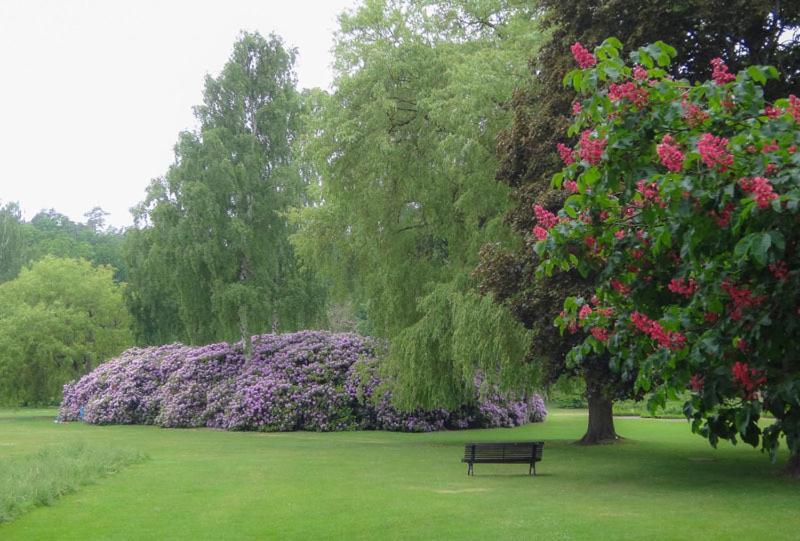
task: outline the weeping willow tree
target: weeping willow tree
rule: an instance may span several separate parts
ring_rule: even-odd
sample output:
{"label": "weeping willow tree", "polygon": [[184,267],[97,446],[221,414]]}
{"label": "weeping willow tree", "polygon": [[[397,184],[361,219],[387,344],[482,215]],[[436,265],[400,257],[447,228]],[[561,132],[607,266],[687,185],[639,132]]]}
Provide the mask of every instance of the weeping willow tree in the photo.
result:
{"label": "weeping willow tree", "polygon": [[398,333],[392,341],[391,356],[387,371],[396,387],[402,390],[398,398],[398,405],[410,409],[420,406],[454,408],[474,400],[476,378],[490,384],[498,384],[503,388],[512,388],[519,391],[532,391],[539,379],[536,362],[524,362],[527,351],[528,333],[506,310],[496,304],[490,296],[480,296],[461,283],[441,283],[419,301],[419,310],[422,315],[418,320]]}
{"label": "weeping willow tree", "polygon": [[[251,334],[267,330],[290,330],[314,325],[324,304],[324,291],[298,263],[288,237],[293,231],[286,214],[288,208],[302,205],[305,186],[293,162],[291,149],[299,128],[300,97],[293,68],[296,51],[286,48],[279,37],[244,33],[235,44],[233,53],[218,77],[206,77],[203,103],[194,110],[200,129],[182,133],[175,148],[175,162],[164,177],[151,183],[145,200],[134,212],[140,230],[130,236],[127,252],[131,269],[131,301],[141,339],[162,338],[173,332],[193,343],[242,338],[248,352]],[[163,328],[164,315],[176,314],[182,329]]]}
{"label": "weeping willow tree", "polygon": [[432,406],[461,403],[477,369],[520,363],[522,329],[499,307],[477,299],[470,272],[476,267],[479,248],[488,242],[509,243],[514,239],[502,221],[508,202],[507,187],[493,181],[498,162],[496,155],[496,134],[511,121],[506,105],[538,39],[533,10],[526,3],[504,0],[476,1],[368,0],[355,12],[341,16],[335,51],[335,92],[317,95],[310,126],[313,136],[303,143],[303,155],[317,181],[314,203],[296,215],[302,229],[293,239],[303,259],[310,262],[330,281],[337,297],[349,299],[363,311],[367,332],[390,339],[389,371],[395,376],[396,394],[408,405]]}

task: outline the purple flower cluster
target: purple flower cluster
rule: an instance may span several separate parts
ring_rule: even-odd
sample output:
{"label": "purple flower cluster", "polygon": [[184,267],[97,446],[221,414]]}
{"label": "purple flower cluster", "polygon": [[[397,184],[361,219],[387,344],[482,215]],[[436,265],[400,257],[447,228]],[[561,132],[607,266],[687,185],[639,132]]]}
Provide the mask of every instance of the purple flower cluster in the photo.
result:
{"label": "purple flower cluster", "polygon": [[382,385],[379,377],[376,341],[358,335],[306,331],[290,334],[254,336],[252,358],[246,362],[241,345],[221,343],[200,347],[190,347],[177,344],[148,348],[135,348],[102,365],[79,380],[65,386],[59,417],[63,421],[81,420],[95,424],[154,424],[166,427],[209,427],[233,430],[286,431],[298,430],[329,431],[364,429],[423,432],[449,428],[474,428],[507,427],[544,420],[546,410],[540,395],[522,399],[509,393],[483,392],[478,400],[481,381],[476,380],[475,403],[452,411],[442,409],[405,412],[393,407],[391,393]]}

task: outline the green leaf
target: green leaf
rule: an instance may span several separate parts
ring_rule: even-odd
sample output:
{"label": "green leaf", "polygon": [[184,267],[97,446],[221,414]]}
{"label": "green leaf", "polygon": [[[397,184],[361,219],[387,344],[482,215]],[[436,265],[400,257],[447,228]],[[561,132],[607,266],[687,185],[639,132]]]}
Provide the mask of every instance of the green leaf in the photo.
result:
{"label": "green leaf", "polygon": [[655,66],[654,62],[652,58],[644,49],[640,49],[638,55],[639,53],[639,62],[647,68],[650,69],[654,68]]}
{"label": "green leaf", "polygon": [[766,265],[768,252],[772,244],[772,236],[768,233],[760,234],[760,239],[754,241],[752,248],[752,254],[756,261],[762,266]]}
{"label": "green leaf", "polygon": [[766,83],[767,79],[766,77],[757,66],[748,66],[746,70],[748,75],[755,81],[761,84]]}
{"label": "green leaf", "polygon": [[783,235],[780,231],[776,230],[771,230],[768,234],[771,240],[771,243],[778,251],[783,252],[785,249],[785,239]]}
{"label": "green leaf", "polygon": [[748,408],[744,408],[736,410],[736,423],[737,429],[740,434],[745,434],[750,423],[750,412]]}
{"label": "green leaf", "polygon": [[600,170],[596,167],[589,167],[581,176],[582,180],[587,186],[592,187],[597,181],[601,176]]}

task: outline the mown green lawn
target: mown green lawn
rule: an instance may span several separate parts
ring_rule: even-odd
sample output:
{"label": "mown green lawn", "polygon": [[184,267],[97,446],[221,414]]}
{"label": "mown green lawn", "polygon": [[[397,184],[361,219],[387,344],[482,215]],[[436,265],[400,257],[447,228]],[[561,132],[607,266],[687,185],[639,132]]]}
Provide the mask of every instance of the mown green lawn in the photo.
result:
{"label": "mown green lawn", "polygon": [[[66,539],[492,539],[797,539],[800,531],[800,483],[779,476],[780,467],[750,448],[725,446],[715,451],[680,421],[629,418],[618,420],[618,431],[628,439],[620,445],[581,448],[570,443],[581,435],[587,421],[583,412],[554,411],[545,423],[516,428],[423,434],[370,432],[265,434],[127,426],[98,427],[79,424],[54,424],[54,410],[16,411],[0,410],[0,459],[37,452],[42,446],[75,440],[132,449],[148,454],[150,458],[64,497],[49,507],[40,507],[0,527],[2,541]],[[536,478],[528,477],[525,465],[475,465],[476,476],[468,477],[460,459],[465,441],[546,439],[544,458]]]}

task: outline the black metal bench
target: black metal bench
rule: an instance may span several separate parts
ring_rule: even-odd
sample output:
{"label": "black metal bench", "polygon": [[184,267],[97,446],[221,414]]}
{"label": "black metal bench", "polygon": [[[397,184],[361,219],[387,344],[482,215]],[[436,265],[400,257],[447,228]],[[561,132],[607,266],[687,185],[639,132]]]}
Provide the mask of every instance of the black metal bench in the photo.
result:
{"label": "black metal bench", "polygon": [[473,467],[474,463],[496,463],[529,464],[529,474],[535,475],[535,463],[542,460],[543,441],[529,442],[491,443],[470,443],[465,445],[463,462],[468,464],[468,475],[474,475]]}

